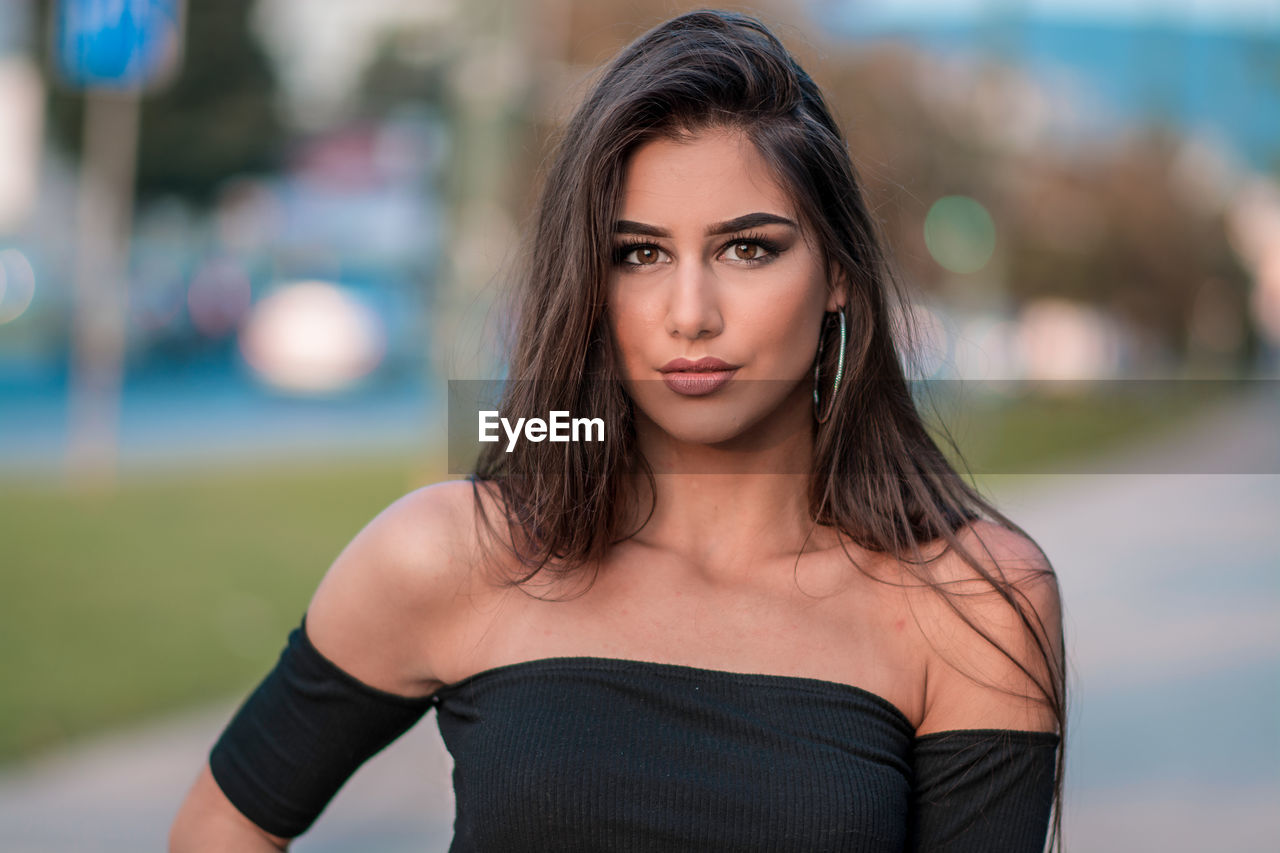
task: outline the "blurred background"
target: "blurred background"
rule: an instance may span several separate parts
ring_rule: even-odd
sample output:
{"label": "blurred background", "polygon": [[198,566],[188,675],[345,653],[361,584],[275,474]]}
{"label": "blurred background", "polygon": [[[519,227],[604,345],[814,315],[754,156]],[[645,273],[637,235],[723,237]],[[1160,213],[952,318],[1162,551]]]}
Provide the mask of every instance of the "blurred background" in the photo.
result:
{"label": "blurred background", "polygon": [[[3,0],[0,18],[0,847],[9,852],[155,849],[219,729],[275,659],[329,563],[366,521],[406,491],[446,477],[446,382],[497,376],[502,360],[491,332],[552,141],[601,63],[652,25],[700,4],[633,0]],[[976,483],[1042,544],[1062,578],[1073,672],[1066,836],[1069,850],[1280,850],[1280,393],[1280,6],[1271,0],[776,0],[734,7],[763,17],[818,81],[847,133],[853,160],[916,309],[911,371],[944,405],[939,434],[953,437]],[[361,769],[295,850],[446,850],[452,817],[448,760],[429,718]]]}

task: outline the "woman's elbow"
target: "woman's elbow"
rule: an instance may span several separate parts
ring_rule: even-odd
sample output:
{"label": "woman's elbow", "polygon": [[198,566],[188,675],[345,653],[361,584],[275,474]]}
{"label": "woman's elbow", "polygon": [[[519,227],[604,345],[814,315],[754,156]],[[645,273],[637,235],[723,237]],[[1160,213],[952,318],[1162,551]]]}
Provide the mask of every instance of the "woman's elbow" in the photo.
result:
{"label": "woman's elbow", "polygon": [[271,853],[288,849],[291,839],[273,835],[264,831],[246,818],[226,797],[214,779],[207,762],[180,807],[170,828],[168,839],[168,853],[229,853],[241,851],[245,853]]}

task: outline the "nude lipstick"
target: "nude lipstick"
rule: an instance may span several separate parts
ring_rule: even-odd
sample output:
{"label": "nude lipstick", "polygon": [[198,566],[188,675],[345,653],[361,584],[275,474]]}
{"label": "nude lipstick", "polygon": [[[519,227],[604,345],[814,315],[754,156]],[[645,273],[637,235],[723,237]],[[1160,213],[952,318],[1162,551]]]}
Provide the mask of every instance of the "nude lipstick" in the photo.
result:
{"label": "nude lipstick", "polygon": [[693,361],[682,358],[675,359],[659,368],[665,384],[674,392],[687,396],[702,396],[710,394],[724,386],[737,371],[738,366],[731,365],[718,358],[706,357]]}

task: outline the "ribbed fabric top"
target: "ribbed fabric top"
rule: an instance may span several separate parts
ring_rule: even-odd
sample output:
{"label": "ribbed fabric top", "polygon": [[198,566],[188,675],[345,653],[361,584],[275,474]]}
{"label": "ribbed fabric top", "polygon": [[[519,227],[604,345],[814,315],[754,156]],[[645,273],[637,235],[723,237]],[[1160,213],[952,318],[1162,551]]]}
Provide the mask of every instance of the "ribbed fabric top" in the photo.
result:
{"label": "ribbed fabric top", "polygon": [[1051,805],[1057,734],[969,729],[915,737],[908,719],[890,702],[859,687],[811,678],[739,673],[662,663],[599,657],[546,658],[494,667],[421,697],[402,697],[365,684],[318,653],[305,632],[305,617],[272,670],[242,704],[209,753],[210,770],[227,798],[249,819],[270,833],[294,838],[308,829],[358,766],[403,734],[432,708],[455,765],[456,821],[451,853],[546,851],[914,851],[1038,853],[1043,847]]}
{"label": "ribbed fabric top", "polygon": [[441,734],[455,761],[456,818],[451,853],[478,851],[895,851],[911,850],[1038,851],[1043,848],[1051,800],[1056,733],[994,730],[943,732],[917,738],[907,718],[890,702],[861,688],[817,679],[722,671],[662,663],[596,657],[560,657],[510,664],[482,672],[433,693]]}

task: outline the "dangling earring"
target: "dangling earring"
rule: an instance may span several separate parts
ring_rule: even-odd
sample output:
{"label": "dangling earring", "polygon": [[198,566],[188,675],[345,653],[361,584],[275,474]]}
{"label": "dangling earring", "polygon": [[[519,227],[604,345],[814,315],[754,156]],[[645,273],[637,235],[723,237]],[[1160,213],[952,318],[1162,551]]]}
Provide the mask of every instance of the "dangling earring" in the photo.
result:
{"label": "dangling earring", "polygon": [[[842,378],[846,345],[846,323],[842,304],[837,311],[840,324],[840,347],[838,355],[836,375],[834,379],[830,402],[825,417],[821,413],[818,388],[821,386],[820,371],[822,360],[824,340],[824,334],[820,333],[819,345],[815,364],[813,397],[817,422],[821,424],[827,422],[834,408],[834,403]],[[827,315],[825,314],[821,331],[825,332]]]}

